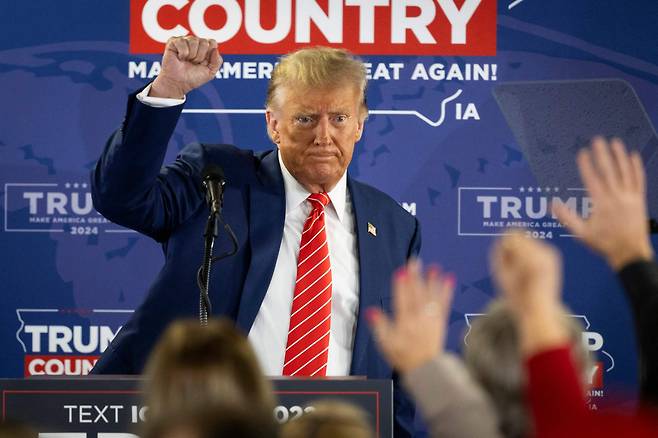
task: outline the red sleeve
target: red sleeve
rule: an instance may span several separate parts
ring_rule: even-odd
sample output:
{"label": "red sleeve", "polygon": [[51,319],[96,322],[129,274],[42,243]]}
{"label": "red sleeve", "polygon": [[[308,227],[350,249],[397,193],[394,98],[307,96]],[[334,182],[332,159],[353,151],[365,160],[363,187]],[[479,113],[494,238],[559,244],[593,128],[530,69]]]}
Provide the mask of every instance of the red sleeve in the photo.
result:
{"label": "red sleeve", "polygon": [[536,438],[551,437],[557,436],[555,432],[564,431],[566,427],[572,427],[584,421],[590,414],[586,406],[581,382],[574,367],[569,346],[561,347],[541,352],[530,357],[526,360],[527,384],[527,401],[534,420]]}
{"label": "red sleeve", "polygon": [[652,420],[612,414],[596,414],[588,410],[585,402],[582,381],[574,365],[570,347],[563,346],[538,353],[528,358],[526,362],[527,382],[527,402],[534,421],[535,438],[593,436],[598,438],[626,436],[641,437],[658,437],[658,424]]}

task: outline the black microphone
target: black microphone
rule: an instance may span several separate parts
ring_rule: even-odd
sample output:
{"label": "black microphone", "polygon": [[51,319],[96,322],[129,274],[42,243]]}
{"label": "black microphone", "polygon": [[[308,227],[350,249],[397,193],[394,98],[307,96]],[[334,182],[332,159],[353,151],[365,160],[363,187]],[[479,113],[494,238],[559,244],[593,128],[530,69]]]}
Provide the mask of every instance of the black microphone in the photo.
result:
{"label": "black microphone", "polygon": [[[206,200],[210,209],[209,215],[204,233],[204,255],[202,263],[197,272],[197,283],[200,292],[199,313],[199,318],[202,325],[206,325],[212,309],[209,293],[210,287],[210,273],[211,267],[214,262],[233,255],[238,251],[238,241],[229,224],[225,223],[222,214],[223,195],[225,182],[223,169],[218,164],[210,163],[202,169],[202,182],[206,195]],[[220,222],[223,226],[232,242],[232,249],[218,256],[213,257],[214,240],[219,236]]]}
{"label": "black microphone", "polygon": [[210,209],[211,215],[219,215],[221,212],[223,197],[224,186],[225,184],[224,173],[222,167],[216,164],[210,163],[205,166],[202,172],[202,181],[206,194],[206,200]]}

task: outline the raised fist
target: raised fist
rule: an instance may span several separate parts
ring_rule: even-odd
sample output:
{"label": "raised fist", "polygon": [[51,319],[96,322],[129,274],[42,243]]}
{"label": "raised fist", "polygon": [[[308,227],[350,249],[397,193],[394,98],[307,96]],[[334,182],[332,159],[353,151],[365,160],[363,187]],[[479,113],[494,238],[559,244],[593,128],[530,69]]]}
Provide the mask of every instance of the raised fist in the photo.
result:
{"label": "raised fist", "polygon": [[509,303],[513,310],[520,314],[527,314],[538,309],[543,310],[560,302],[562,276],[561,267],[561,257],[558,251],[552,246],[537,240],[524,236],[519,230],[508,234],[498,240],[494,246],[491,255],[491,265],[493,277],[502,294]]}
{"label": "raised fist", "polygon": [[175,37],[169,39],[166,45],[163,57],[161,71],[153,83],[149,95],[155,97],[175,98],[180,99],[191,90],[199,87],[214,78],[222,63],[222,59],[217,50],[217,41],[210,39],[204,39],[191,36]]}
{"label": "raised fist", "polygon": [[563,345],[571,341],[565,320],[565,313],[560,296],[562,282],[561,257],[554,247],[540,241],[531,239],[516,231],[504,236],[494,246],[491,257],[491,265],[493,276],[506,304],[517,322],[521,352],[525,355],[531,355],[541,351]]}

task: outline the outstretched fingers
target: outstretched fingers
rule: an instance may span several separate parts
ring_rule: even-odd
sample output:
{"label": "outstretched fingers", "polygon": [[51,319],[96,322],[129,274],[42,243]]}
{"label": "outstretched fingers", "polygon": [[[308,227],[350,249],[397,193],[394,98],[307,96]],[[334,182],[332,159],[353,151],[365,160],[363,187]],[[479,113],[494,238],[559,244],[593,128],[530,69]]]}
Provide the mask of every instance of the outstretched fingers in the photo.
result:
{"label": "outstretched fingers", "polygon": [[592,142],[592,156],[596,170],[597,171],[600,183],[608,192],[614,190],[618,187],[619,175],[607,142],[604,138],[599,136],[594,138]]}
{"label": "outstretched fingers", "polygon": [[583,182],[587,190],[592,198],[598,198],[604,195],[606,191],[606,187],[593,163],[592,154],[588,149],[583,149],[578,153],[577,160],[577,165]]}
{"label": "outstretched fingers", "polygon": [[375,307],[367,308],[366,318],[377,340],[381,347],[385,347],[386,339],[389,339],[393,324],[387,315],[379,308]]}
{"label": "outstretched fingers", "polygon": [[642,160],[638,152],[633,152],[631,155],[631,178],[633,189],[637,192],[642,193],[646,193],[646,176]]}
{"label": "outstretched fingers", "polygon": [[611,142],[611,146],[612,154],[619,178],[615,182],[617,187],[621,188],[623,190],[627,190],[632,189],[633,185],[632,181],[633,175],[633,171],[631,159],[624,145],[620,139],[614,138]]}
{"label": "outstretched fingers", "polygon": [[571,233],[579,238],[584,238],[586,231],[586,221],[579,216],[578,214],[565,204],[558,200],[554,200],[551,206],[552,213],[556,216],[560,223],[567,227]]}

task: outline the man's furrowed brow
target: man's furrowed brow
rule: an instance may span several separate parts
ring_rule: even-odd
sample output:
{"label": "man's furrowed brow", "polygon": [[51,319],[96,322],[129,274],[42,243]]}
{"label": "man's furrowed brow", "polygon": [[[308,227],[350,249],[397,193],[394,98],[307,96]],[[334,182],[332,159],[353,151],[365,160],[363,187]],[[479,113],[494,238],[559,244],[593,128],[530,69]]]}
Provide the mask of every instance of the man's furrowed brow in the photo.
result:
{"label": "man's furrowed brow", "polygon": [[310,116],[315,116],[319,114],[319,112],[315,109],[303,107],[301,107],[296,109],[292,112],[295,114],[302,114]]}
{"label": "man's furrowed brow", "polygon": [[329,108],[325,110],[319,110],[315,108],[301,106],[294,109],[293,113],[298,114],[302,114],[312,116],[318,116],[324,113],[331,115],[350,114],[351,112],[347,106],[340,106]]}

